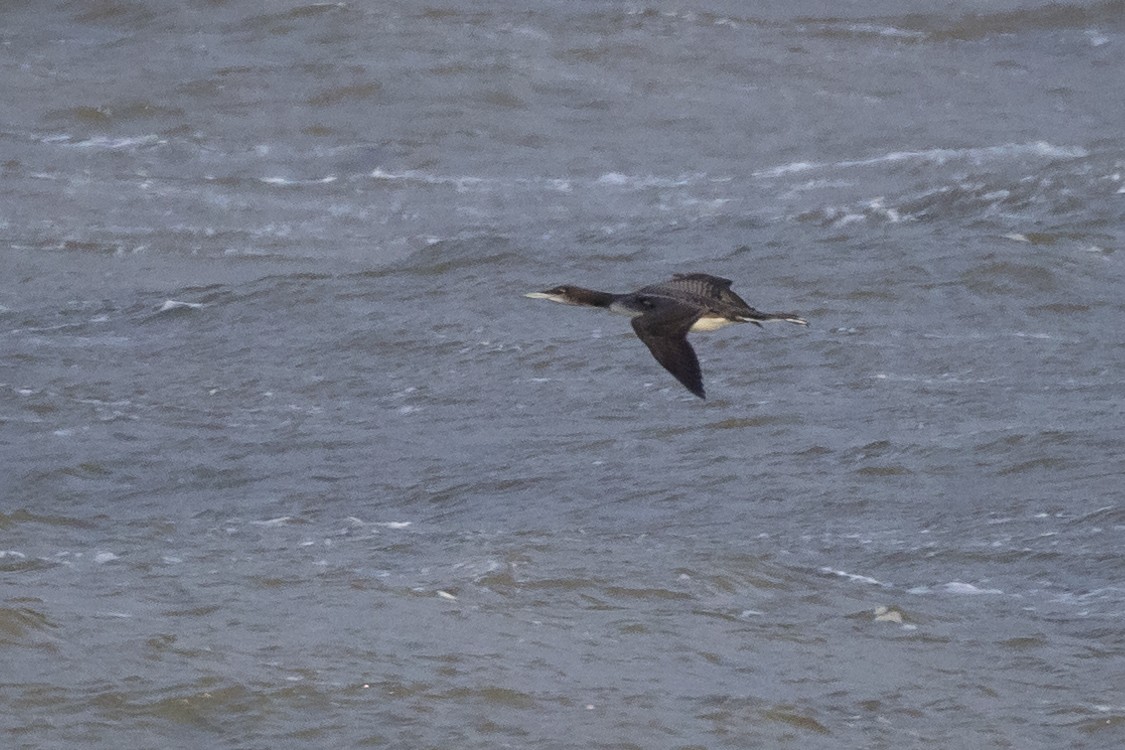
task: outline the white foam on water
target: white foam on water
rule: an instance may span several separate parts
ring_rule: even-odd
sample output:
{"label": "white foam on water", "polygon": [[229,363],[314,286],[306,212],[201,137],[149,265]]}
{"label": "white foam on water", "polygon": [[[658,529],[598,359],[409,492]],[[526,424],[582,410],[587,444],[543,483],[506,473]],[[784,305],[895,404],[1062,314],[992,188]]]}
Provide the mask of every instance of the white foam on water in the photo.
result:
{"label": "white foam on water", "polygon": [[360,528],[377,527],[395,530],[406,529],[414,523],[410,521],[396,521],[374,522],[369,522],[354,516],[350,516],[345,519],[348,525],[353,528]]}
{"label": "white foam on water", "polygon": [[264,184],[280,186],[300,186],[305,185],[328,184],[335,182],[338,178],[334,175],[329,175],[321,178],[309,179],[296,179],[278,176],[272,177],[264,177],[258,179]]}
{"label": "white foam on water", "polygon": [[986,589],[978,587],[972,584],[956,581],[944,584],[943,589],[948,593],[968,595],[990,595],[1003,594],[1004,592],[998,589]]}
{"label": "white foam on water", "polygon": [[846,31],[856,34],[880,36],[891,38],[914,39],[923,39],[927,37],[926,32],[909,30],[891,26],[867,23],[844,24],[841,28]]}
{"label": "white foam on water", "polygon": [[73,136],[68,134],[60,134],[41,139],[43,143],[58,144],[78,148],[113,150],[120,150],[144,146],[163,145],[167,143],[166,139],[154,134],[126,137],[95,136],[87,138],[77,139]]}
{"label": "white foam on water", "polygon": [[855,582],[873,585],[882,586],[888,585],[876,579],[865,575],[850,573],[846,571],[834,569],[829,567],[820,567],[819,572],[829,575],[833,575],[839,577]]}
{"label": "white foam on water", "polygon": [[272,527],[285,525],[294,520],[289,516],[283,516],[265,520],[251,521],[249,524],[266,527]]}
{"label": "white foam on water", "polygon": [[179,309],[200,309],[205,306],[201,303],[195,303],[177,300],[169,299],[164,301],[156,312],[161,313]]}
{"label": "white foam on water", "polygon": [[1088,150],[1077,146],[1058,146],[1043,141],[1021,144],[1015,143],[992,146],[957,149],[940,148],[890,152],[866,158],[831,162],[795,162],[753,172],[754,177],[773,178],[795,173],[819,170],[846,169],[904,162],[919,162],[940,165],[957,160],[965,160],[976,163],[1006,158],[1026,156],[1056,159],[1082,158],[1088,155]]}

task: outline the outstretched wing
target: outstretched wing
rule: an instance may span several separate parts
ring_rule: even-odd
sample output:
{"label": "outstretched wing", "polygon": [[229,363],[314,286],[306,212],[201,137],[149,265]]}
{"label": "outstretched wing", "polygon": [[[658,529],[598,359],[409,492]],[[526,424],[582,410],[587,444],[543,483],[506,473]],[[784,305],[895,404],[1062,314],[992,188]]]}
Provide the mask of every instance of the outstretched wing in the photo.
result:
{"label": "outstretched wing", "polygon": [[[689,273],[687,274],[675,274],[672,279],[656,284],[651,287],[676,290],[692,296],[733,306],[753,310],[742,298],[731,290],[732,280],[703,273]],[[641,293],[648,290],[642,288]]]}
{"label": "outstretched wing", "polygon": [[656,360],[693,394],[701,398],[705,398],[701,371],[697,356],[686,337],[689,330],[699,316],[699,310],[681,305],[669,305],[633,318],[632,325],[637,335],[646,345]]}

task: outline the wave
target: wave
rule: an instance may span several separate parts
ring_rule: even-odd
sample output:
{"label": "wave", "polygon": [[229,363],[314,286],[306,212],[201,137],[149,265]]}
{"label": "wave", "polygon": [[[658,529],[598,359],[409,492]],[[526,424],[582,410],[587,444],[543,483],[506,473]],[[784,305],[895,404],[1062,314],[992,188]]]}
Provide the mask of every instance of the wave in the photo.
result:
{"label": "wave", "polygon": [[1072,159],[1083,158],[1089,155],[1087,150],[1078,146],[1058,146],[1042,141],[1028,143],[1014,143],[991,146],[954,149],[946,148],[936,148],[913,151],[897,151],[861,159],[845,160],[834,162],[794,162],[753,172],[753,177],[772,178],[807,172],[848,169],[899,163],[925,163],[943,165],[952,161],[965,161],[978,165],[990,161],[1015,157],[1035,157],[1047,159]]}

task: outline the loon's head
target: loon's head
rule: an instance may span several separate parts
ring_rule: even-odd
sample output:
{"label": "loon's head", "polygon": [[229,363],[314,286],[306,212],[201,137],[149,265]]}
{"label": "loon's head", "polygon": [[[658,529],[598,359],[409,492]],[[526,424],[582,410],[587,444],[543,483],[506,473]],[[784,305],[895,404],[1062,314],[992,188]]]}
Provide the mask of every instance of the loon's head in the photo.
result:
{"label": "loon's head", "polygon": [[613,294],[571,285],[560,285],[541,292],[532,292],[524,296],[535,299],[544,299],[565,304],[581,306],[608,308],[617,297]]}
{"label": "loon's head", "polygon": [[528,293],[526,297],[537,299],[544,299],[570,305],[609,308],[618,295],[571,285],[560,285],[544,291]]}
{"label": "loon's head", "polygon": [[566,285],[561,285],[543,291],[527,293],[525,297],[536,299],[546,299],[555,302],[567,304],[584,304],[580,300],[582,296],[578,287]]}

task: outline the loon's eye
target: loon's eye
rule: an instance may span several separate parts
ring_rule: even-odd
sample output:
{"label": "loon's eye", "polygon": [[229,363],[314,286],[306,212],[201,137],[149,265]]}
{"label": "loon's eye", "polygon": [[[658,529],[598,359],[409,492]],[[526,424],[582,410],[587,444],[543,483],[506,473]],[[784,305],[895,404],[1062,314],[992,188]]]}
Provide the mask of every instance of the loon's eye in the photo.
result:
{"label": "loon's eye", "polygon": [[655,302],[651,298],[645,297],[639,297],[638,302],[643,306],[647,308],[651,309],[655,306]]}

